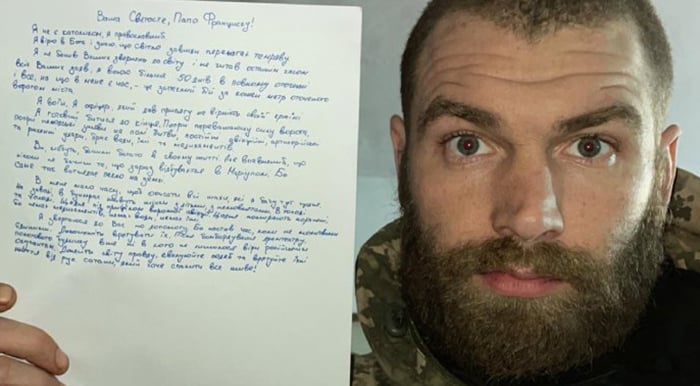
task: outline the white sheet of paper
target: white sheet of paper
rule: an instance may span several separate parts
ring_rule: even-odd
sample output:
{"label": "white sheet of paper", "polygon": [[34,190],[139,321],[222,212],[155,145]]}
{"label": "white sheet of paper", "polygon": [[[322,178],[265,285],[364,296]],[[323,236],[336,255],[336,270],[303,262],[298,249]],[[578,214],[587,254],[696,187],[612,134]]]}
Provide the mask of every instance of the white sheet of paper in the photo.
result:
{"label": "white sheet of paper", "polygon": [[5,19],[0,28],[4,40],[0,65],[0,121],[5,132],[0,149],[2,181],[2,250],[0,280],[16,286],[20,302],[7,316],[46,328],[71,357],[71,371],[60,379],[72,386],[347,385],[349,376],[361,23],[360,8],[200,2],[133,2],[11,1],[0,6]]}

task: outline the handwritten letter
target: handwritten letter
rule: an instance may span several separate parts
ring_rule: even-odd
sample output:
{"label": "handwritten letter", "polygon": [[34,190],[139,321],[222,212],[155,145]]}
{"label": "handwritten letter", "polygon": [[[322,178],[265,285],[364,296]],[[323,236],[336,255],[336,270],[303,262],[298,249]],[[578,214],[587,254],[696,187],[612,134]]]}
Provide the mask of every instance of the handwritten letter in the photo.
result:
{"label": "handwritten letter", "polygon": [[15,284],[22,298],[12,316],[49,330],[72,357],[72,369],[63,381],[72,385],[340,385],[348,383],[359,84],[360,10],[355,8],[196,2],[150,2],[118,3],[22,1],[2,6],[6,20],[0,28],[5,40],[0,68],[3,138],[1,147],[3,218],[0,280]]}

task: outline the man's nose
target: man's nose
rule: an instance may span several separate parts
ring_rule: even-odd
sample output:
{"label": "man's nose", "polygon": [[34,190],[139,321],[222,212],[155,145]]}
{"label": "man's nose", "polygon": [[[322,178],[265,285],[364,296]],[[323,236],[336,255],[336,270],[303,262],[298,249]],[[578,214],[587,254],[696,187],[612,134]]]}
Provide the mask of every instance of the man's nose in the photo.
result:
{"label": "man's nose", "polygon": [[552,172],[546,161],[536,162],[530,161],[525,164],[512,163],[495,182],[494,189],[495,204],[492,215],[492,224],[494,229],[499,235],[513,237],[525,243],[531,243],[541,241],[551,241],[557,238],[564,230],[564,222],[560,207],[559,199],[553,179]]}

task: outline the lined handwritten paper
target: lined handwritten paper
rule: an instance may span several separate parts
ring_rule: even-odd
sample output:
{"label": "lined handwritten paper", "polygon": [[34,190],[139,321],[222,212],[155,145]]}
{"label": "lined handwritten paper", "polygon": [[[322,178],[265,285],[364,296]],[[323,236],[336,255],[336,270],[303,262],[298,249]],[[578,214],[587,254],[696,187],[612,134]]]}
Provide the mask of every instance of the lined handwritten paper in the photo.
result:
{"label": "lined handwritten paper", "polygon": [[2,5],[7,20],[0,28],[5,40],[0,67],[3,139],[1,149],[3,213],[0,279],[17,287],[21,299],[11,316],[50,331],[72,358],[72,370],[62,379],[69,385],[347,385],[349,369],[358,112],[361,14],[358,8],[198,2],[61,2],[23,1]]}

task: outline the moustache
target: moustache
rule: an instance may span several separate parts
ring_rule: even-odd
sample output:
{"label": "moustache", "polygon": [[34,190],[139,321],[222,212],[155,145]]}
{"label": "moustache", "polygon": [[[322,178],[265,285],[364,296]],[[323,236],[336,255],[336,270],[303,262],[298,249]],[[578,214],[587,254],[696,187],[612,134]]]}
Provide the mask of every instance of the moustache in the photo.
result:
{"label": "moustache", "polygon": [[525,246],[512,237],[506,237],[477,242],[468,242],[449,250],[438,252],[436,257],[453,267],[452,271],[460,276],[464,275],[483,274],[493,272],[508,272],[517,269],[525,269],[537,276],[550,278],[567,282],[573,287],[579,289],[586,289],[599,284],[601,279],[610,275],[611,265],[608,259],[597,258],[589,251],[579,248],[566,247],[559,242],[540,242],[536,244]]}

